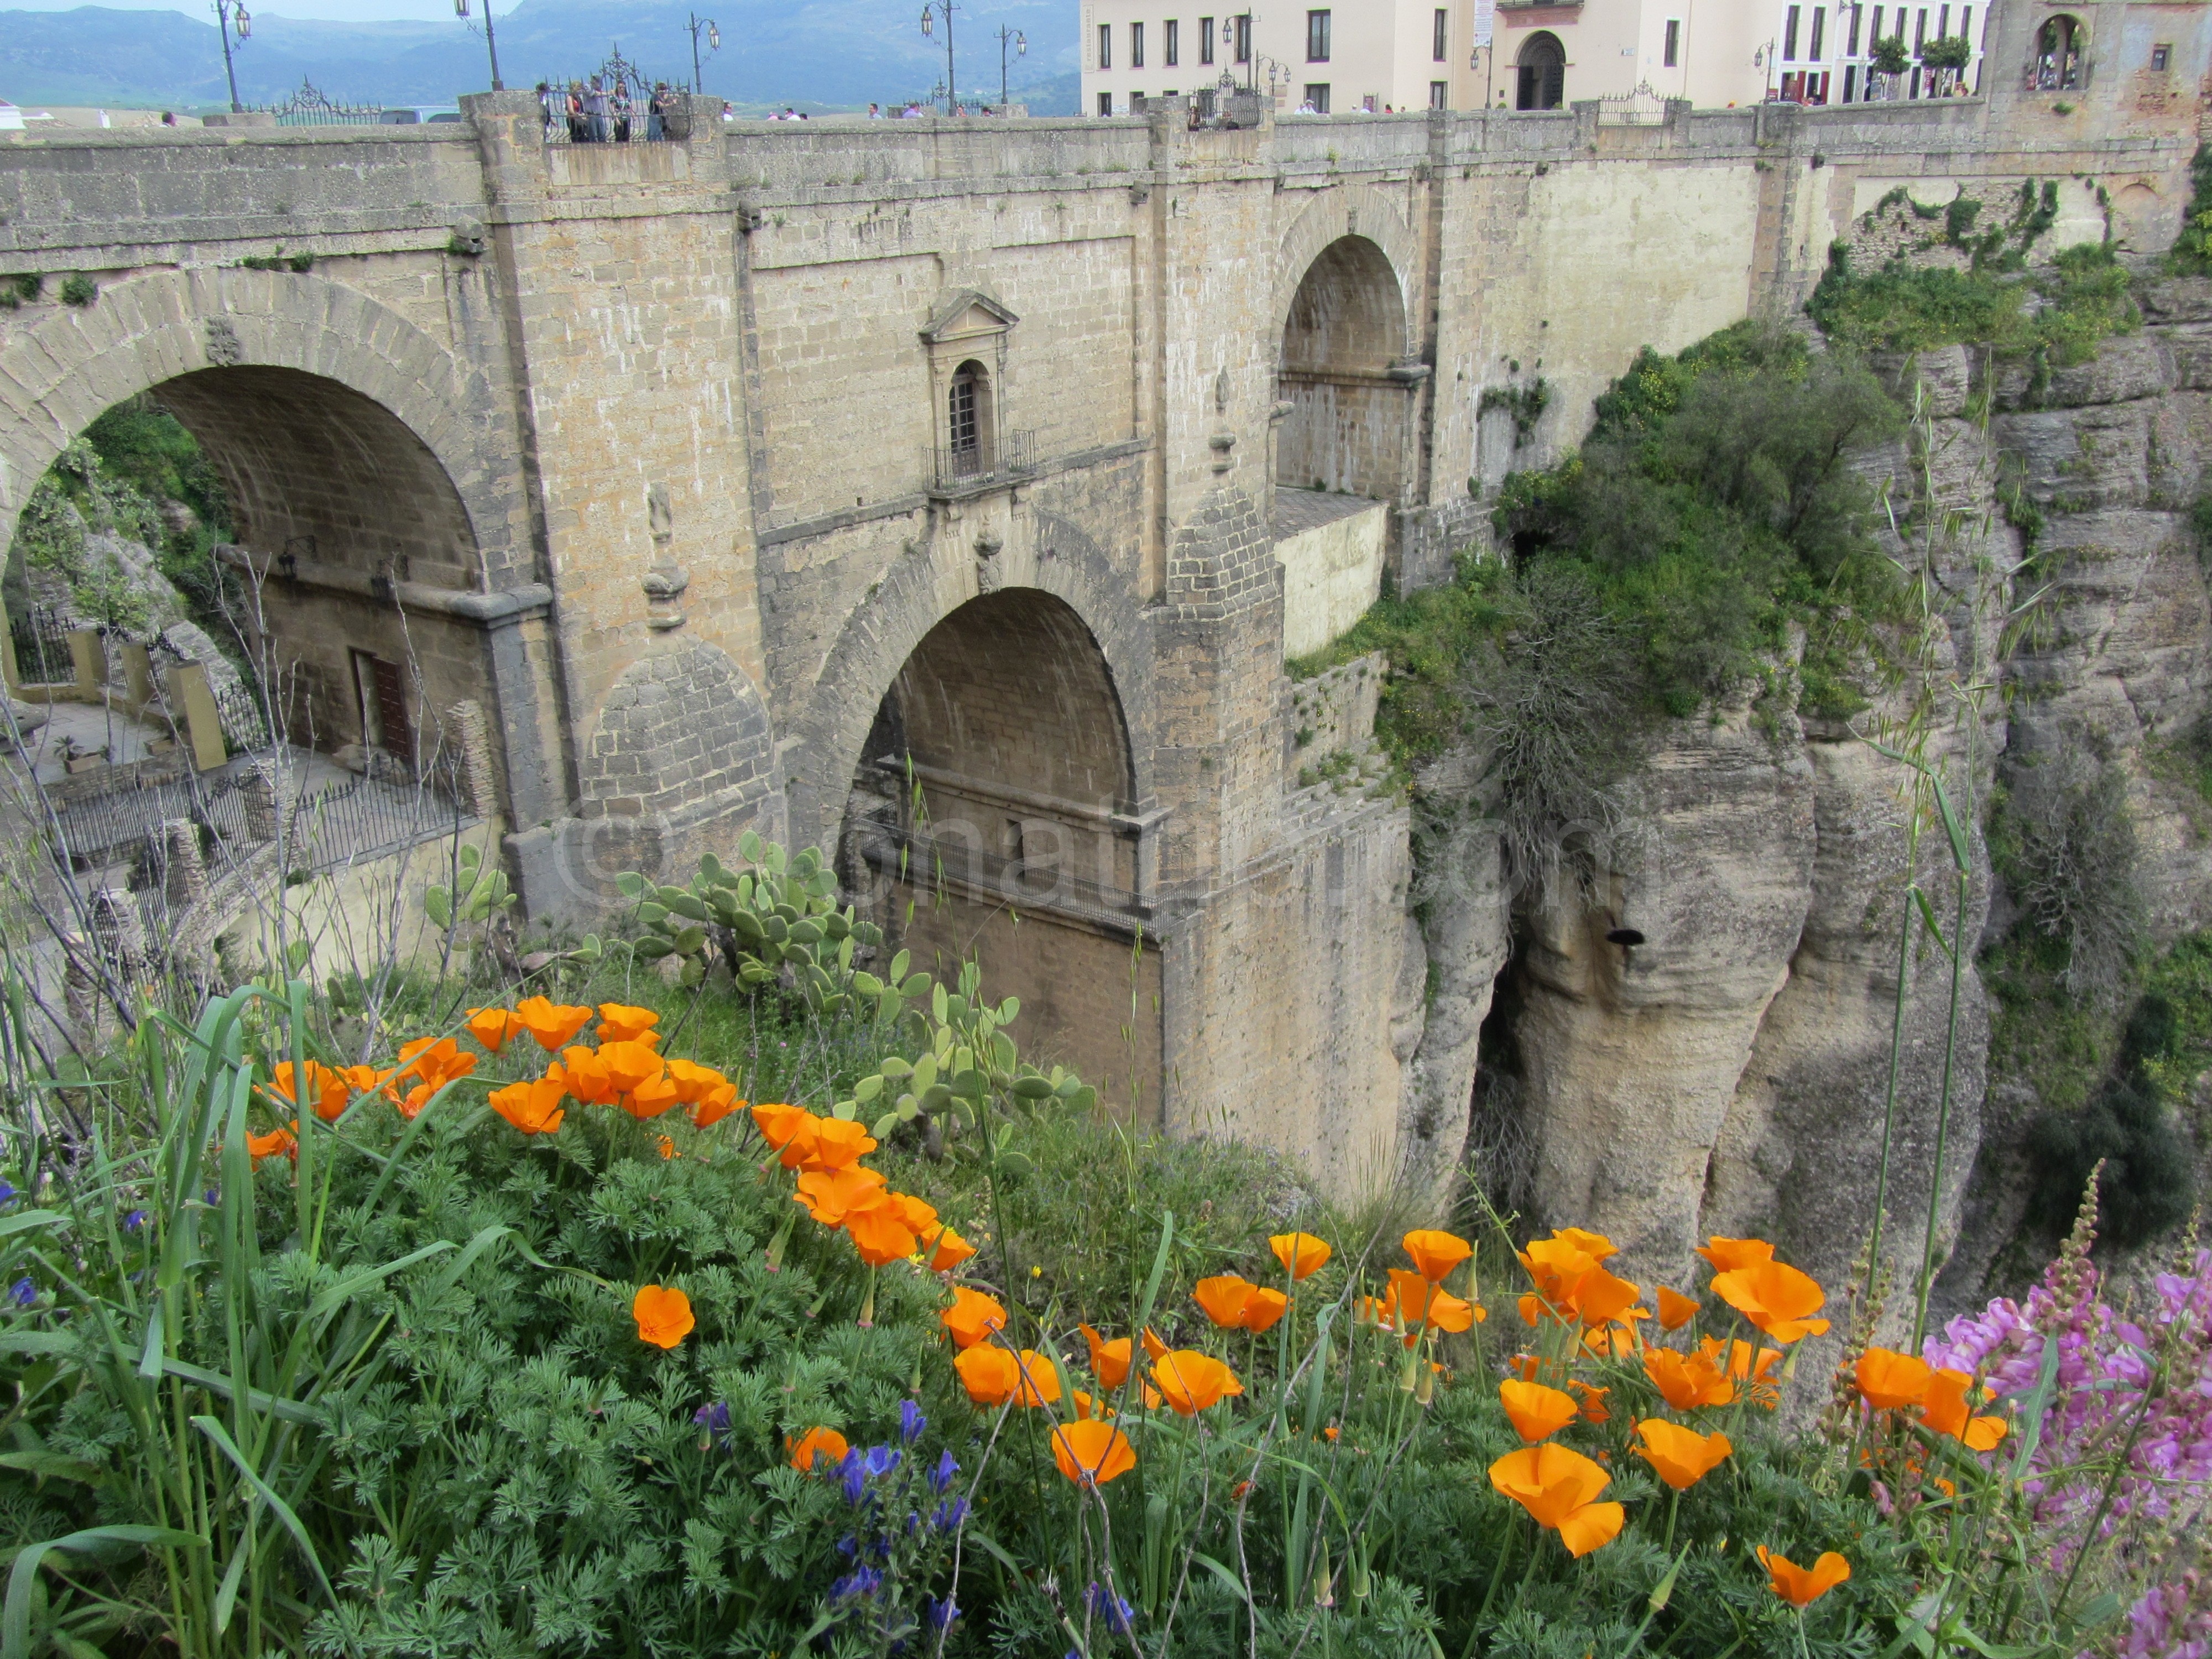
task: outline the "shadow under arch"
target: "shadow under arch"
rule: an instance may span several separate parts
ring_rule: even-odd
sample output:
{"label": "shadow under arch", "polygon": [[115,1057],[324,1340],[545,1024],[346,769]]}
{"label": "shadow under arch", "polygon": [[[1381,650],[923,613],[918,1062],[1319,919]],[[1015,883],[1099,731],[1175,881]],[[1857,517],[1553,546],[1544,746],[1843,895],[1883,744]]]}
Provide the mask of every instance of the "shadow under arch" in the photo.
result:
{"label": "shadow under arch", "polygon": [[1293,295],[1285,319],[1278,363],[1278,399],[1291,405],[1277,439],[1275,480],[1282,487],[1395,500],[1407,475],[1407,415],[1420,379],[1407,371],[1408,319],[1402,288],[1385,252],[1370,238],[1349,233],[1326,245],[1308,266]]}

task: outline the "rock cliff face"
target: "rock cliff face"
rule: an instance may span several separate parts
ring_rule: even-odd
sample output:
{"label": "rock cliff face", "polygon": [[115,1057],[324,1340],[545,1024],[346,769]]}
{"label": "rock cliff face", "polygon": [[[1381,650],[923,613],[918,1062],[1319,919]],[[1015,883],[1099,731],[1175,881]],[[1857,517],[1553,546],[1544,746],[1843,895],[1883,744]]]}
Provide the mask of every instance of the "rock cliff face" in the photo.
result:
{"label": "rock cliff face", "polygon": [[[2015,914],[1983,843],[1991,800],[2021,769],[2069,753],[2119,769],[2136,832],[2154,942],[2212,923],[2212,815],[2177,753],[2203,738],[2212,621],[2192,516],[2212,451],[2212,283],[2140,281],[2144,328],[2106,342],[2092,362],[2046,374],[1958,346],[1887,367],[1919,418],[1905,441],[1860,462],[1903,505],[1893,553],[1929,573],[1919,671],[1848,725],[1741,706],[1669,726],[1632,782],[1626,830],[1537,890],[1510,895],[1478,831],[1460,828],[1424,919],[1432,994],[1409,1073],[1408,1143],[1441,1161],[1477,1078],[1478,1050],[1510,1060],[1515,1107],[1537,1146],[1520,1203],[1534,1222],[1599,1226],[1621,1243],[1632,1277],[1679,1283],[1703,1234],[1764,1234],[1828,1284],[1841,1284],[1864,1243],[1881,1162],[1894,1013],[1905,1011],[1883,1250],[1908,1288],[1935,1196],[1939,1247],[1956,1253],[1938,1302],[1975,1295],[2020,1215],[2016,1151],[2033,1089],[1987,1086],[1990,1018],[1976,951]],[[1910,836],[1911,773],[1863,739],[1906,722],[1921,697],[1921,755],[1968,819],[1965,882],[1932,811]],[[1899,994],[1910,866],[1944,931],[1968,941],[1955,981],[1946,953],[1917,925]],[[1947,1031],[1955,1017],[1948,1115],[1940,1124]],[[1422,787],[1449,789],[1449,764]]]}

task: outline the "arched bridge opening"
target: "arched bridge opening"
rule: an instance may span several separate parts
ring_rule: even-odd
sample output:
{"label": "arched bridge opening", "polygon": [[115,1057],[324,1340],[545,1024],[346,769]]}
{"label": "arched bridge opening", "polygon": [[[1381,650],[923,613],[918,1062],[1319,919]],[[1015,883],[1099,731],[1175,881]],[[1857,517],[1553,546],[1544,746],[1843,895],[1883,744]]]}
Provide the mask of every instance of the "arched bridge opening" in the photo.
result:
{"label": "arched bridge opening", "polygon": [[1029,1059],[1073,1066],[1112,1102],[1150,1119],[1158,1112],[1160,1060],[1158,952],[1148,938],[1130,738],[1111,670],[1095,637],[1070,605],[1039,589],[1011,589],[971,599],[937,623],[915,648],[882,699],[853,778],[840,843],[841,874],[848,889],[886,932],[885,950],[909,949],[917,966],[949,978],[969,958],[979,963],[987,996],[1018,990],[1023,1012],[1012,1033]]}

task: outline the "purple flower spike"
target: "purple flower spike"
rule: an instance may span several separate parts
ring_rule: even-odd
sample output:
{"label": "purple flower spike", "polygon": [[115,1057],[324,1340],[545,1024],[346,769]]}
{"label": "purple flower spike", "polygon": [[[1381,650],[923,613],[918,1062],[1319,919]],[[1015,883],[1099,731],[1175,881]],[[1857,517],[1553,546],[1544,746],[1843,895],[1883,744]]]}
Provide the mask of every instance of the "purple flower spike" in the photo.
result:
{"label": "purple flower spike", "polygon": [[948,1449],[941,1454],[938,1463],[928,1477],[932,1491],[941,1497],[950,1487],[960,1467]]}
{"label": "purple flower spike", "polygon": [[915,1401],[909,1399],[901,1401],[901,1436],[904,1443],[910,1446],[918,1439],[926,1428],[927,1420]]}

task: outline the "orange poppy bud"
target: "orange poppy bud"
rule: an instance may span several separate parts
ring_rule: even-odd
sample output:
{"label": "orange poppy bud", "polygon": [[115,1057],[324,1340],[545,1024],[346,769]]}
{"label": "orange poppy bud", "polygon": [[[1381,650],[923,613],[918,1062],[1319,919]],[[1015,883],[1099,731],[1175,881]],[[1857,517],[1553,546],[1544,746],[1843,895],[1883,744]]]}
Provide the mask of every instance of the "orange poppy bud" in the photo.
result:
{"label": "orange poppy bud", "polygon": [[1917,1404],[1926,1394],[1932,1373],[1929,1365],[1915,1357],[1885,1348],[1869,1346],[1860,1354],[1854,1370],[1859,1391],[1869,1405],[1877,1409],[1893,1409]]}
{"label": "orange poppy bud", "polygon": [[1936,1432],[1961,1441],[1971,1449],[1981,1453],[1994,1449],[2006,1436],[2008,1427],[2003,1419],[1995,1416],[1970,1417],[1966,1395],[1972,1379],[1966,1373],[1948,1368],[1936,1371],[1926,1388],[1922,1421]]}
{"label": "orange poppy bud", "polygon": [[525,1134],[551,1133],[560,1129],[564,1115],[562,1103],[567,1097],[565,1089],[557,1082],[522,1080],[491,1092],[488,1102],[493,1110]]}
{"label": "orange poppy bud", "polygon": [[1239,1328],[1243,1325],[1245,1306],[1257,1286],[1237,1275],[1222,1275],[1200,1279],[1194,1289],[1194,1298],[1216,1326],[1226,1328]]}
{"label": "orange poppy bud", "polygon": [[593,1012],[590,1006],[555,1005],[541,994],[523,999],[514,1009],[516,1018],[540,1046],[550,1054],[562,1049],[592,1019]]}
{"label": "orange poppy bud", "polygon": [[1494,1488],[1527,1510],[1540,1527],[1558,1530],[1562,1544],[1577,1559],[1611,1541],[1620,1531],[1626,1515],[1620,1503],[1595,1501],[1610,1481],[1601,1467],[1586,1456],[1552,1441],[1506,1454],[1492,1462],[1488,1472]]}
{"label": "orange poppy bud", "polygon": [[1516,1431],[1524,1441],[1533,1443],[1545,1440],[1579,1416],[1579,1407],[1573,1397],[1562,1391],[1529,1381],[1506,1379],[1498,1385],[1501,1402]]}
{"label": "orange poppy bud", "polygon": [[1229,1367],[1215,1358],[1194,1350],[1175,1350],[1162,1355],[1152,1363],[1152,1376],[1164,1401],[1180,1415],[1189,1417],[1214,1405],[1225,1396],[1243,1394],[1243,1387]]}
{"label": "orange poppy bud", "polygon": [[1711,1265],[1717,1273],[1753,1267],[1773,1260],[1774,1246],[1766,1241],[1751,1238],[1741,1239],[1727,1238],[1716,1236],[1710,1238],[1706,1246],[1696,1248],[1695,1253]]}
{"label": "orange poppy bud", "polygon": [[246,1145],[255,1167],[270,1157],[296,1155],[297,1139],[289,1129],[280,1127],[264,1134],[246,1136]]}
{"label": "orange poppy bud", "polygon": [[1473,1253],[1473,1246],[1453,1234],[1436,1230],[1416,1230],[1405,1234],[1401,1243],[1420,1276],[1432,1284],[1439,1283]]}
{"label": "orange poppy bud", "polygon": [[687,1295],[679,1289],[648,1284],[640,1288],[633,1298],[632,1311],[637,1323],[640,1340],[672,1351],[696,1327]]}
{"label": "orange poppy bud", "polygon": [[465,1027],[477,1042],[491,1054],[498,1054],[508,1041],[525,1029],[520,1018],[511,1011],[499,1007],[486,1007],[469,1010]]}
{"label": "orange poppy bud", "polygon": [[602,1044],[637,1040],[652,1030],[660,1017],[656,1011],[611,1003],[599,1006],[599,1040]]}
{"label": "orange poppy bud", "polygon": [[1758,1328],[1779,1343],[1790,1344],[1808,1334],[1823,1334],[1831,1328],[1829,1320],[1808,1317],[1825,1304],[1825,1293],[1815,1281],[1801,1271],[1778,1261],[1768,1261],[1715,1274],[1711,1289]]}
{"label": "orange poppy bud", "polygon": [[1302,1281],[1327,1263],[1332,1257],[1332,1246],[1310,1233],[1293,1232],[1270,1237],[1269,1247],[1293,1281]]}
{"label": "orange poppy bud", "polygon": [[850,1168],[862,1156],[877,1149],[878,1143],[869,1134],[866,1127],[855,1121],[831,1117],[817,1119],[812,1126],[814,1146],[802,1161],[803,1168],[821,1170]]}
{"label": "orange poppy bud", "polygon": [[1131,1365],[1131,1340],[1127,1337],[1110,1341],[1105,1340],[1098,1331],[1087,1323],[1079,1327],[1088,1343],[1091,1369],[1103,1386],[1119,1389],[1126,1382]]}
{"label": "orange poppy bud", "polygon": [[1135,1468],[1137,1460],[1133,1449],[1123,1432],[1106,1423],[1085,1419],[1057,1426],[1053,1432],[1052,1445],[1055,1463],[1065,1478],[1080,1486],[1102,1486]]}
{"label": "orange poppy bud", "polygon": [[1734,1449],[1725,1435],[1718,1431],[1705,1435],[1661,1419],[1641,1419],[1636,1426],[1642,1443],[1632,1449],[1650,1463],[1663,1481],[1675,1491],[1686,1491],[1729,1455]]}
{"label": "orange poppy bud", "polygon": [[794,1443],[787,1435],[785,1443],[791,1467],[802,1472],[811,1472],[818,1458],[830,1469],[841,1465],[850,1451],[849,1443],[838,1431],[817,1425],[810,1429]]}
{"label": "orange poppy bud", "polygon": [[1659,1321],[1663,1329],[1673,1331],[1689,1322],[1697,1316],[1700,1305],[1698,1300],[1662,1286],[1656,1291]]}
{"label": "orange poppy bud", "polygon": [[1822,1553],[1809,1570],[1800,1567],[1760,1544],[1754,1552],[1759,1562],[1769,1572],[1774,1594],[1801,1610],[1850,1577],[1850,1567],[1844,1556],[1832,1551]]}
{"label": "orange poppy bud", "polygon": [[[1003,1328],[1006,1322],[1006,1309],[993,1297],[965,1287],[955,1287],[953,1305],[940,1313],[939,1319],[951,1334],[957,1347],[965,1351],[984,1341],[993,1332]],[[1102,1371],[1101,1381],[1108,1380]]]}

